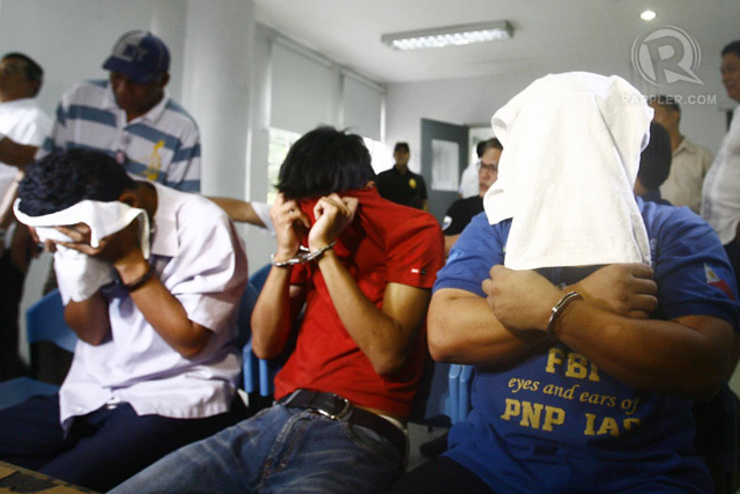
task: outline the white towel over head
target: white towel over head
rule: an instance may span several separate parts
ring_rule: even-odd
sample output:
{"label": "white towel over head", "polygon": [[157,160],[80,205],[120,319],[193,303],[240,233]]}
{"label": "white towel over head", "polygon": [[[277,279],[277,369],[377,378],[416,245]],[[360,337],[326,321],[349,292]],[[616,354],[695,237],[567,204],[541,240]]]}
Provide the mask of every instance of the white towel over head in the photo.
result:
{"label": "white towel over head", "polygon": [[619,76],[608,77],[584,72],[547,75],[534,82],[495,113],[492,118],[493,131],[505,147],[500,160],[498,179],[484,196],[484,206],[489,222],[493,225],[511,217],[512,223],[506,247],[504,264],[511,269],[535,269],[543,267],[581,266],[631,262],[650,263],[650,248],[646,230],[633,193],[641,151],[647,145],[652,111],[638,91]]}
{"label": "white towel over head", "polygon": [[[21,199],[17,199],[14,204],[14,211],[18,221],[35,229],[40,241],[70,241],[69,237],[53,227],[60,226],[67,226],[84,223],[90,227],[90,245],[96,248],[100,246],[100,240],[122,230],[134,220],[139,219],[140,244],[144,257],[148,259],[150,255],[150,229],[149,218],[145,210],[132,207],[122,202],[116,201],[108,202],[85,200],[58,212],[40,216],[29,216],[20,210]],[[57,281],[61,288],[75,301],[85,300],[91,296],[101,287],[117,279],[115,269],[108,263],[84,254],[76,250],[57,244],[54,256],[54,267],[57,274]]]}

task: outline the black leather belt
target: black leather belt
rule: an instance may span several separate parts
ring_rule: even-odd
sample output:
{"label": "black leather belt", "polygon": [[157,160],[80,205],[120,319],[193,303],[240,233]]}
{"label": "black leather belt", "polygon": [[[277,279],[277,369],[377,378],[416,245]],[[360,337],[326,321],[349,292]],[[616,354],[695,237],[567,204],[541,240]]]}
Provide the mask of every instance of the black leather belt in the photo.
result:
{"label": "black leather belt", "polygon": [[290,408],[309,409],[332,420],[339,421],[345,420],[350,423],[373,430],[378,434],[389,440],[399,453],[400,457],[405,461],[407,453],[407,438],[405,433],[395,425],[376,414],[360,408],[354,407],[350,401],[333,393],[312,391],[304,389],[299,389],[277,401],[278,404]]}

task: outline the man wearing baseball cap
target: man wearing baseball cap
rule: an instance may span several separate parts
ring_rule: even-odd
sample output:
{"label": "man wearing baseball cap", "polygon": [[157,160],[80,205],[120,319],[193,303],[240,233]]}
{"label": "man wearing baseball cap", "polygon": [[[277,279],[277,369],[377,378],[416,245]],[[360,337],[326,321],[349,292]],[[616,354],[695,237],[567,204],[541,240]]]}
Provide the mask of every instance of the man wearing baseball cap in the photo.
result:
{"label": "man wearing baseball cap", "polygon": [[110,72],[108,81],[98,80],[80,82],[63,95],[56,113],[57,117],[51,135],[44,144],[44,153],[81,147],[101,151],[113,157],[130,173],[183,191],[200,192],[200,136],[195,120],[179,105],[166,95],[165,88],[169,81],[170,53],[162,40],[147,31],[138,30],[124,33],[114,45],[111,55],[105,61],[102,67]]}

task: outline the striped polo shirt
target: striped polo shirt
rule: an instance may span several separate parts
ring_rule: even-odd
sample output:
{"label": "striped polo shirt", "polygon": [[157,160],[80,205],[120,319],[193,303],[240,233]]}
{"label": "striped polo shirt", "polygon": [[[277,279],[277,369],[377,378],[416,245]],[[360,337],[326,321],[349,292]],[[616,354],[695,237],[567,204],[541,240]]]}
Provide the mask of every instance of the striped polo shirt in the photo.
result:
{"label": "striped polo shirt", "polygon": [[115,158],[131,175],[144,178],[182,191],[200,192],[200,140],[198,128],[193,118],[178,104],[166,96],[144,115],[127,122],[125,111],[119,107],[106,79],[78,83],[63,95],[56,112],[56,118],[51,135],[44,143],[43,154],[58,150],[85,148],[103,152]]}

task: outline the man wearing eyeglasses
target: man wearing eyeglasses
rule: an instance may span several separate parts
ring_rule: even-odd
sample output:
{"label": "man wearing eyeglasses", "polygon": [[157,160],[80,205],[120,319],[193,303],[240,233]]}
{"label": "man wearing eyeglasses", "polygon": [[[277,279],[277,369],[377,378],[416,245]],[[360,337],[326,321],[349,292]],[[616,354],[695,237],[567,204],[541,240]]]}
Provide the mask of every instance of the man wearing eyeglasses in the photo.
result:
{"label": "man wearing eyeglasses", "polygon": [[460,199],[453,203],[447,211],[443,223],[443,230],[445,241],[445,254],[447,255],[461,233],[474,216],[483,211],[483,197],[490,186],[498,179],[498,164],[503,148],[498,139],[492,138],[483,143],[478,172],[478,194],[474,196]]}
{"label": "man wearing eyeglasses", "polygon": [[0,200],[0,278],[4,284],[0,300],[0,320],[4,321],[0,335],[0,381],[17,375],[22,371],[17,352],[18,346],[18,312],[26,272],[32,255],[33,243],[26,227],[17,228],[9,207],[15,194],[17,179],[21,176],[23,167],[32,161],[36,151],[50,131],[52,122],[49,116],[39,108],[36,98],[43,82],[43,70],[32,58],[20,53],[6,53],[0,61]]}

